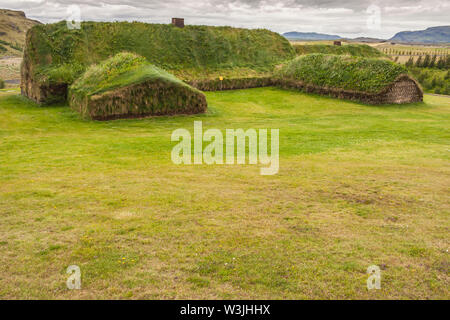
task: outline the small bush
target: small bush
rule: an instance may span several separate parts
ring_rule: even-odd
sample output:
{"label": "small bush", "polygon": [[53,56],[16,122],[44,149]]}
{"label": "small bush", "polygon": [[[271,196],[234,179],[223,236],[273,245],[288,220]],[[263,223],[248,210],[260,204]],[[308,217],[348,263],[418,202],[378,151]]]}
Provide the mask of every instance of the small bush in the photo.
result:
{"label": "small bush", "polygon": [[5,88],[5,84],[4,80],[0,79],[0,89],[1,89]]}

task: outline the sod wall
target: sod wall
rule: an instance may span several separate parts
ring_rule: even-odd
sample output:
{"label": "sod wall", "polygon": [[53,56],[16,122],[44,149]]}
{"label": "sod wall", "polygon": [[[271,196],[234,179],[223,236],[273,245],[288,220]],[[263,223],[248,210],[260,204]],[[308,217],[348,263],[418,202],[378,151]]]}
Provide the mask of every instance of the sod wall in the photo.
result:
{"label": "sod wall", "polygon": [[274,79],[273,83],[278,87],[285,89],[292,89],[299,90],[306,93],[312,93],[345,100],[350,100],[373,105],[386,104],[404,104],[422,102],[423,100],[423,92],[416,80],[412,79],[407,75],[400,75],[394,82],[378,93],[374,93],[352,90],[348,90],[330,87],[322,87],[296,80],[282,79]]}
{"label": "sod wall", "polygon": [[249,78],[239,78],[229,79],[227,78],[222,80],[218,79],[208,79],[189,81],[187,83],[192,86],[202,91],[216,91],[229,90],[244,89],[262,87],[272,86],[274,83],[272,77],[253,77]]}

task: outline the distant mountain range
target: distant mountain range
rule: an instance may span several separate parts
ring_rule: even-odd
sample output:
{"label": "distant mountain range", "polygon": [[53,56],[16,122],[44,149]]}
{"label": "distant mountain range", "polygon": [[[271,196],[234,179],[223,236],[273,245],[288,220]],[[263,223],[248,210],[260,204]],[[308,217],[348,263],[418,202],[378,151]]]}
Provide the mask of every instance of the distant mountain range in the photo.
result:
{"label": "distant mountain range", "polygon": [[[389,40],[361,37],[354,39],[347,39],[350,40],[368,42],[375,42],[390,41],[399,42],[422,43],[450,43],[450,26],[441,26],[437,27],[433,27],[420,31],[406,31],[398,33],[391,39]],[[330,40],[338,40],[343,38],[337,35],[321,34],[312,32],[308,33],[302,32],[289,32],[282,35],[290,40],[307,40],[311,41]]]}
{"label": "distant mountain range", "polygon": [[411,42],[434,43],[450,43],[450,26],[442,26],[438,27],[434,27],[419,31],[408,31],[397,33],[390,41],[407,42]]}
{"label": "distant mountain range", "polygon": [[289,33],[284,33],[283,36],[290,40],[337,40],[341,39],[341,37],[336,35],[331,35],[312,32],[307,33],[303,32],[287,32]]}

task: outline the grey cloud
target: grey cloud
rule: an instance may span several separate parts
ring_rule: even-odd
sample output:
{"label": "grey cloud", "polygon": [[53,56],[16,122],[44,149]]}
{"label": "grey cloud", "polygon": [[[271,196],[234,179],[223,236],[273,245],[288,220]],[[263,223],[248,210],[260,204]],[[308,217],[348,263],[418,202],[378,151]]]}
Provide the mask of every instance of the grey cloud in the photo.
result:
{"label": "grey cloud", "polygon": [[[54,22],[67,18],[67,7],[74,5],[80,6],[83,20],[105,21],[110,20],[135,20],[156,23],[168,23],[173,16],[181,16],[186,18],[187,23],[193,24],[224,25],[253,28],[264,27],[278,32],[295,31],[312,31],[337,34],[345,36],[355,36],[390,37],[398,31],[418,29],[439,25],[447,25],[450,14],[450,2],[446,0],[398,0],[394,2],[390,0],[345,0],[341,1],[325,0],[220,0],[152,0],[148,1],[130,0],[102,0],[98,1],[86,0],[0,0],[0,7],[26,11],[27,16],[46,22]],[[371,30],[367,28],[367,20],[369,16],[366,10],[371,4],[380,7],[382,28],[378,30]]]}

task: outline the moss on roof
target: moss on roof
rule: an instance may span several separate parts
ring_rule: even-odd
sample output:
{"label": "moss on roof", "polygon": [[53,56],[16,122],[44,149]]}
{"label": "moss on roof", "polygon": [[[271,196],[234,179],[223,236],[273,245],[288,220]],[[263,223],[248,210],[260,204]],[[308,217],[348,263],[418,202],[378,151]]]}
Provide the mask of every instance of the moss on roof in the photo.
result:
{"label": "moss on roof", "polygon": [[313,44],[297,45],[293,45],[295,50],[298,55],[303,55],[315,53],[356,56],[370,58],[383,57],[384,55],[382,52],[370,46],[363,44],[351,44],[339,46],[332,45],[318,44]]}
{"label": "moss on roof", "polygon": [[198,90],[191,87],[171,74],[149,63],[145,58],[133,53],[123,52],[96,65],[90,66],[86,72],[69,87],[69,103],[72,108],[80,112],[82,116],[94,119],[104,119],[134,117],[153,115],[205,112],[207,106],[205,96]]}
{"label": "moss on roof", "polygon": [[408,73],[404,66],[385,60],[335,55],[317,54],[312,54],[298,57],[285,65],[275,73],[275,77],[282,79],[295,80],[322,87],[332,87],[341,89],[375,93],[379,92],[394,82],[399,75]]}
{"label": "moss on roof", "polygon": [[102,93],[113,89],[143,82],[149,80],[155,80],[175,83],[184,86],[188,85],[178,79],[173,75],[149,63],[145,58],[133,53],[124,52],[118,54],[111,58],[104,61],[97,65],[93,65],[69,88],[73,91],[82,93],[89,96]]}
{"label": "moss on roof", "polygon": [[142,56],[155,65],[176,74],[179,72],[189,77],[189,71],[197,76],[220,70],[240,69],[247,69],[262,72],[271,71],[274,66],[295,56],[294,50],[288,41],[279,34],[263,29],[254,30],[225,27],[197,26],[188,26],[181,28],[163,24],[149,24],[137,22],[82,22],[81,29],[69,30],[64,22],[54,24],[38,25],[31,29],[27,44],[25,57],[36,67],[37,74],[41,80],[51,83],[71,82],[90,65],[102,61],[115,54],[125,51],[134,52]]}

